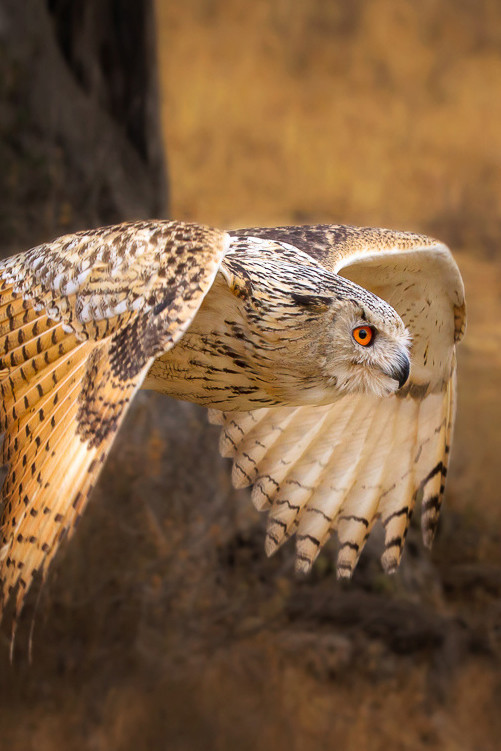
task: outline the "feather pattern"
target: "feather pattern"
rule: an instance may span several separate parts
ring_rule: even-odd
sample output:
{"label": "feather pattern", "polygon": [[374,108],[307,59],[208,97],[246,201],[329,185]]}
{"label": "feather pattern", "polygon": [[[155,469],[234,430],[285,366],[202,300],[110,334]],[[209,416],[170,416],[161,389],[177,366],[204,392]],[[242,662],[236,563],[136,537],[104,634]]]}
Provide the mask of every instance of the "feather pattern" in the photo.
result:
{"label": "feather pattern", "polygon": [[[0,609],[12,595],[17,616],[36,571],[44,577],[61,541],[73,533],[133,396],[141,386],[210,407],[210,420],[221,427],[220,451],[233,461],[232,481],[236,487],[252,486],[253,505],[269,512],[265,548],[269,555],[296,532],[297,570],[307,572],[334,529],[339,536],[338,577],[351,576],[372,527],[379,518],[386,531],[382,563],[388,573],[397,568],[415,501],[421,497],[424,542],[431,545],[444,492],[455,410],[455,345],[463,335],[465,323],[464,293],[458,269],[445,245],[421,235],[334,225],[242,230],[232,234],[179,222],[155,221],[130,223],[69,235],[0,262],[0,420],[4,434],[2,456],[8,470],[1,497],[3,508],[0,526]],[[355,327],[371,340],[355,343]]]}
{"label": "feather pattern", "polygon": [[[256,228],[235,231],[237,236],[292,245],[307,254],[326,268],[344,276],[391,303],[409,329],[412,338],[411,375],[403,389],[388,398],[366,395],[348,395],[325,406],[268,409],[267,419],[246,438],[248,413],[222,412],[218,421],[226,431],[229,419],[241,435],[230,455],[235,463],[241,462],[241,445],[253,461],[252,473],[238,478],[238,485],[253,484],[252,497],[258,510],[270,510],[266,541],[266,553],[271,554],[296,531],[297,535],[297,569],[306,573],[334,529],[339,537],[337,568],[338,577],[350,577],[374,523],[380,519],[386,532],[381,564],[389,574],[397,569],[415,502],[421,495],[423,540],[431,545],[444,492],[455,409],[455,345],[461,338],[465,329],[464,296],[461,278],[447,248],[429,237],[385,230],[335,226]],[[273,424],[273,438],[268,432]]]}
{"label": "feather pattern", "polygon": [[447,425],[450,434],[450,386],[445,395],[431,395],[420,403],[411,397],[382,399],[365,395],[347,397],[331,405],[269,409],[266,418],[245,435],[235,427],[248,425],[248,413],[220,413],[225,432],[230,421],[241,442],[231,447],[234,466],[244,466],[245,474],[238,468],[233,475],[238,487],[253,484],[252,498],[257,510],[269,510],[265,551],[271,556],[292,534],[297,533],[297,569],[307,573],[319,552],[334,530],[338,531],[339,545],[337,569],[339,578],[351,576],[370,531],[379,517],[386,531],[382,563],[386,572],[391,573],[398,567],[410,519],[418,493],[423,490],[423,531],[425,542],[429,545],[429,529],[438,514],[439,502],[443,494],[446,469],[441,463],[448,458]]}
{"label": "feather pattern", "polygon": [[0,263],[0,386],[2,397],[0,417],[4,434],[2,458],[8,469],[1,495],[3,510],[0,533],[0,602],[2,606],[13,595],[17,615],[36,572],[44,577],[61,540],[71,535],[81,515],[133,395],[140,386],[158,350],[164,352],[177,341],[193,317],[213,279],[229,243],[224,233],[188,225],[163,222],[130,224],[72,235]]}

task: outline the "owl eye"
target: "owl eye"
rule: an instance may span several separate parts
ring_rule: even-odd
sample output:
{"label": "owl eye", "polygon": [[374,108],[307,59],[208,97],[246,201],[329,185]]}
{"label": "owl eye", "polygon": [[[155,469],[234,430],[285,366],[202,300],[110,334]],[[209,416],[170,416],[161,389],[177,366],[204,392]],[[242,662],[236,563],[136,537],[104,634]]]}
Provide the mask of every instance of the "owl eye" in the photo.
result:
{"label": "owl eye", "polygon": [[356,326],[352,331],[352,335],[355,341],[362,346],[366,347],[373,343],[375,332],[371,326],[368,325]]}

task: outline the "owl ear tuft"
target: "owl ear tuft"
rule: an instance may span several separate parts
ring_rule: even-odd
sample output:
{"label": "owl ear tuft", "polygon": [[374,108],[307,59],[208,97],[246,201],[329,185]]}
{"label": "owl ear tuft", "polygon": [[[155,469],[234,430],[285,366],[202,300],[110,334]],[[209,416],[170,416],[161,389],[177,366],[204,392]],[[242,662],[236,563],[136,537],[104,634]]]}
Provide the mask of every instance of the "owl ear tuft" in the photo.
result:
{"label": "owl ear tuft", "polygon": [[333,304],[333,297],[311,294],[292,293],[291,296],[294,302],[301,307],[316,311],[318,312],[325,311]]}

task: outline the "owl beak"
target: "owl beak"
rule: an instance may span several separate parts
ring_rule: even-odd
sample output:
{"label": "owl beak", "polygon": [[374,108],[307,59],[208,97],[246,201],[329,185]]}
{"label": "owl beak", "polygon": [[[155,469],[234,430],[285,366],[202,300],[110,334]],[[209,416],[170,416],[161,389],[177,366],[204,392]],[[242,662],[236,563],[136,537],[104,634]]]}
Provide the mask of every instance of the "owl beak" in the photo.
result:
{"label": "owl beak", "polygon": [[398,364],[388,375],[390,375],[390,377],[398,382],[400,389],[405,384],[408,379],[410,371],[410,360],[406,354],[400,354]]}

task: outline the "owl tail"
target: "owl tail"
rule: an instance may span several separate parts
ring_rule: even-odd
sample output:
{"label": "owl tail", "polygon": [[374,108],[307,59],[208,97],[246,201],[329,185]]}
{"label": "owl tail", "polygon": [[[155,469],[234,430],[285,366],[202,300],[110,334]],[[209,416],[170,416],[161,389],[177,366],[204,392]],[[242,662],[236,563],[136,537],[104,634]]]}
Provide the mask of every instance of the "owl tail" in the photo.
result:
{"label": "owl tail", "polygon": [[13,631],[25,597],[35,575],[45,578],[48,566],[64,537],[70,537],[82,513],[130,400],[144,375],[143,371],[130,380],[117,382],[110,371],[107,342],[80,341],[74,334],[65,332],[62,323],[50,319],[44,310],[38,311],[31,301],[23,298],[4,282],[0,289],[0,385],[2,398],[0,417],[3,435],[2,456],[7,472],[1,492],[0,549],[0,619],[8,602],[14,604]]}

